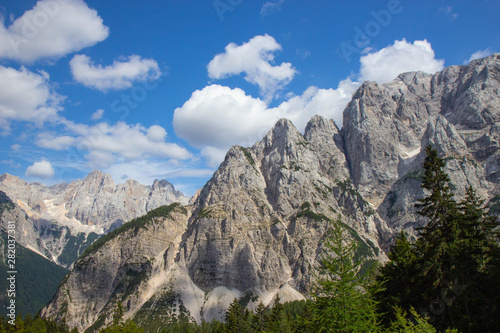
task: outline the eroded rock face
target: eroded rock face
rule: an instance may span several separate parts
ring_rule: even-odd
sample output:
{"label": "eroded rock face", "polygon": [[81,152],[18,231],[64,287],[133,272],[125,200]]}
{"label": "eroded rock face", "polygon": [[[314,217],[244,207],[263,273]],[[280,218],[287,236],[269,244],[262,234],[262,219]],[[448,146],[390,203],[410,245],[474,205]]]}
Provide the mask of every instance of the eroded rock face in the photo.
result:
{"label": "eroded rock face", "polygon": [[[498,145],[499,97],[500,55],[496,54],[487,58],[471,62],[468,66],[452,66],[434,75],[419,73],[410,73],[402,74],[391,83],[382,85],[372,82],[365,82],[355,94],[344,112],[344,126],[342,130],[345,146],[346,157],[349,163],[353,182],[361,194],[377,207],[390,191],[392,185],[405,176],[408,171],[414,168],[410,163],[412,158],[428,143],[435,145],[443,156],[471,154],[474,160],[489,160],[481,166],[487,169],[489,165],[496,165],[496,152]],[[482,184],[481,188],[488,192],[493,185]],[[460,189],[463,184],[456,184]]]}
{"label": "eroded rock face", "polygon": [[[340,131],[334,122],[315,115],[310,121],[303,135],[286,119],[280,120],[264,138],[249,148],[235,146],[230,149],[218,170],[188,206],[134,233],[126,232],[107,242],[98,250],[80,259],[52,302],[43,311],[44,316],[61,320],[83,329],[110,321],[116,302],[120,299],[126,306],[126,316],[142,320],[163,309],[154,304],[164,304],[174,291],[196,320],[222,319],[224,310],[235,297],[249,297],[249,308],[261,300],[268,305],[277,293],[286,300],[300,299],[310,288],[313,278],[311,271],[318,263],[328,222],[340,215],[365,256],[383,262],[394,236],[402,229],[416,236],[415,228],[427,223],[416,212],[414,204],[425,195],[421,187],[425,145],[432,144],[447,163],[446,168],[458,199],[471,184],[483,198],[497,200],[500,170],[498,114],[500,99],[500,55],[494,55],[465,66],[454,66],[434,75],[422,73],[404,73],[390,84],[364,83],[358,90],[344,112],[344,126]],[[91,216],[92,209],[82,215]]]}

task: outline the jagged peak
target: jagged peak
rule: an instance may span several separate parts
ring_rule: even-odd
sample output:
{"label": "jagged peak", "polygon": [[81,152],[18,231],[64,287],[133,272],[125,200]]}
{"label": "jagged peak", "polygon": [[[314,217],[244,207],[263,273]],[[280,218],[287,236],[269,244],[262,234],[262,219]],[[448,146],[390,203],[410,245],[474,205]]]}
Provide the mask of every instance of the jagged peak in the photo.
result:
{"label": "jagged peak", "polygon": [[326,131],[334,133],[332,134],[337,134],[339,133],[339,129],[335,121],[331,120],[319,115],[314,115],[309,121],[306,126],[305,131],[303,136],[307,138],[310,137],[311,133],[318,131]]}
{"label": "jagged peak", "polygon": [[285,118],[280,118],[274,126],[266,135],[261,141],[261,143],[265,143],[265,146],[273,145],[274,142],[289,141],[295,141],[294,138],[303,138],[302,134],[298,130],[291,121]]}
{"label": "jagged peak", "polygon": [[5,173],[1,175],[0,176],[0,181],[11,180],[22,180],[19,177],[11,175],[12,174]]}
{"label": "jagged peak", "polygon": [[173,186],[170,182],[165,179],[160,179],[162,180],[155,179],[153,183],[153,189],[158,188],[160,188],[173,187]]}

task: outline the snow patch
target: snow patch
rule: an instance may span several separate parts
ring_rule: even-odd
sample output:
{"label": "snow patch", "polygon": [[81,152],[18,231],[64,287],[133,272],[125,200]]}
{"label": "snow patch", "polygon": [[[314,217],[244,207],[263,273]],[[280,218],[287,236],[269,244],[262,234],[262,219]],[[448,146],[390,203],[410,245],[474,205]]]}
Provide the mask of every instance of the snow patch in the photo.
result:
{"label": "snow patch", "polygon": [[93,226],[83,224],[75,218],[68,218],[66,214],[69,213],[64,206],[64,204],[60,205],[56,205],[53,203],[54,199],[46,200],[43,201],[46,207],[46,212],[43,213],[41,217],[50,220],[55,220],[59,224],[68,227],[73,235],[80,233],[84,233],[88,234],[92,232],[99,234],[103,234],[104,232],[103,227],[99,227],[95,225],[91,225]]}

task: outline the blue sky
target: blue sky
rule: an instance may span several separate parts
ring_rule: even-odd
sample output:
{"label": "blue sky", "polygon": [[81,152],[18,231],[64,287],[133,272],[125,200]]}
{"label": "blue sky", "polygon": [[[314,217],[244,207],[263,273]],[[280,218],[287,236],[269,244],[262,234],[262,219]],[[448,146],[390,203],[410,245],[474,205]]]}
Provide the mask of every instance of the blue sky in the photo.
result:
{"label": "blue sky", "polygon": [[190,196],[209,179],[232,145],[250,146],[267,132],[280,117],[290,118],[301,132],[312,115],[319,114],[335,120],[342,127],[342,111],[361,81],[391,82],[401,72],[420,70],[431,73],[500,51],[500,19],[500,0],[478,1],[427,1],[405,0],[370,1],[226,0],[148,0],[144,1],[50,0],[0,1],[0,141],[0,173],[9,173],[31,182],[36,181],[51,184],[82,178],[91,170],[98,169],[111,174],[118,184],[131,177],[147,185],[163,177]]}

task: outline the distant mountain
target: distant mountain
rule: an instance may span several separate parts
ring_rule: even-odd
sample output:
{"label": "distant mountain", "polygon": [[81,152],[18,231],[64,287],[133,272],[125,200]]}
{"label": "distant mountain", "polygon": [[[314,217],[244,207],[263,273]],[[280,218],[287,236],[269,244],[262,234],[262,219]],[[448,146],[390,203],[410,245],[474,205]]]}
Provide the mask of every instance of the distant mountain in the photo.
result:
{"label": "distant mountain", "polygon": [[340,130],[333,121],[313,116],[302,135],[287,119],[281,119],[261,141],[248,148],[237,146],[231,148],[219,168],[190,205],[184,206],[178,204],[162,207],[126,224],[94,243],[76,262],[73,270],[59,288],[54,299],[41,311],[44,317],[66,322],[79,329],[96,328],[109,323],[118,302],[123,302],[126,318],[134,318],[145,326],[149,322],[162,323],[182,303],[195,320],[221,319],[229,303],[236,297],[251,309],[260,301],[269,304],[277,293],[284,301],[304,298],[314,280],[313,269],[317,266],[329,221],[340,215],[351,236],[359,244],[357,256],[367,258],[365,269],[375,261],[387,261],[386,254],[396,234],[403,229],[415,236],[415,228],[427,222],[415,213],[414,203],[425,195],[421,188],[422,164],[426,144],[432,144],[446,161],[453,188],[457,196],[462,196],[467,186],[472,185],[494,208],[499,206],[500,134],[500,55],[496,54],[463,66],[453,66],[433,75],[422,73],[405,73],[389,84],[366,82],[357,90],[344,112],[344,127]]}
{"label": "distant mountain", "polygon": [[48,186],[38,183],[29,184],[17,177],[6,174],[0,176],[0,195],[10,198],[12,209],[0,212],[0,228],[6,230],[6,224],[8,220],[16,221],[19,243],[29,249],[64,267],[70,267],[87,246],[100,236],[120,226],[126,221],[142,215],[151,210],[160,206],[174,202],[187,204],[188,200],[182,193],[178,191],[167,180],[155,181],[152,186],[146,186],[130,179],[126,183],[116,185],[110,175],[97,170],[91,172],[85,179],[72,182],[68,184],[63,183],[52,186]]}

